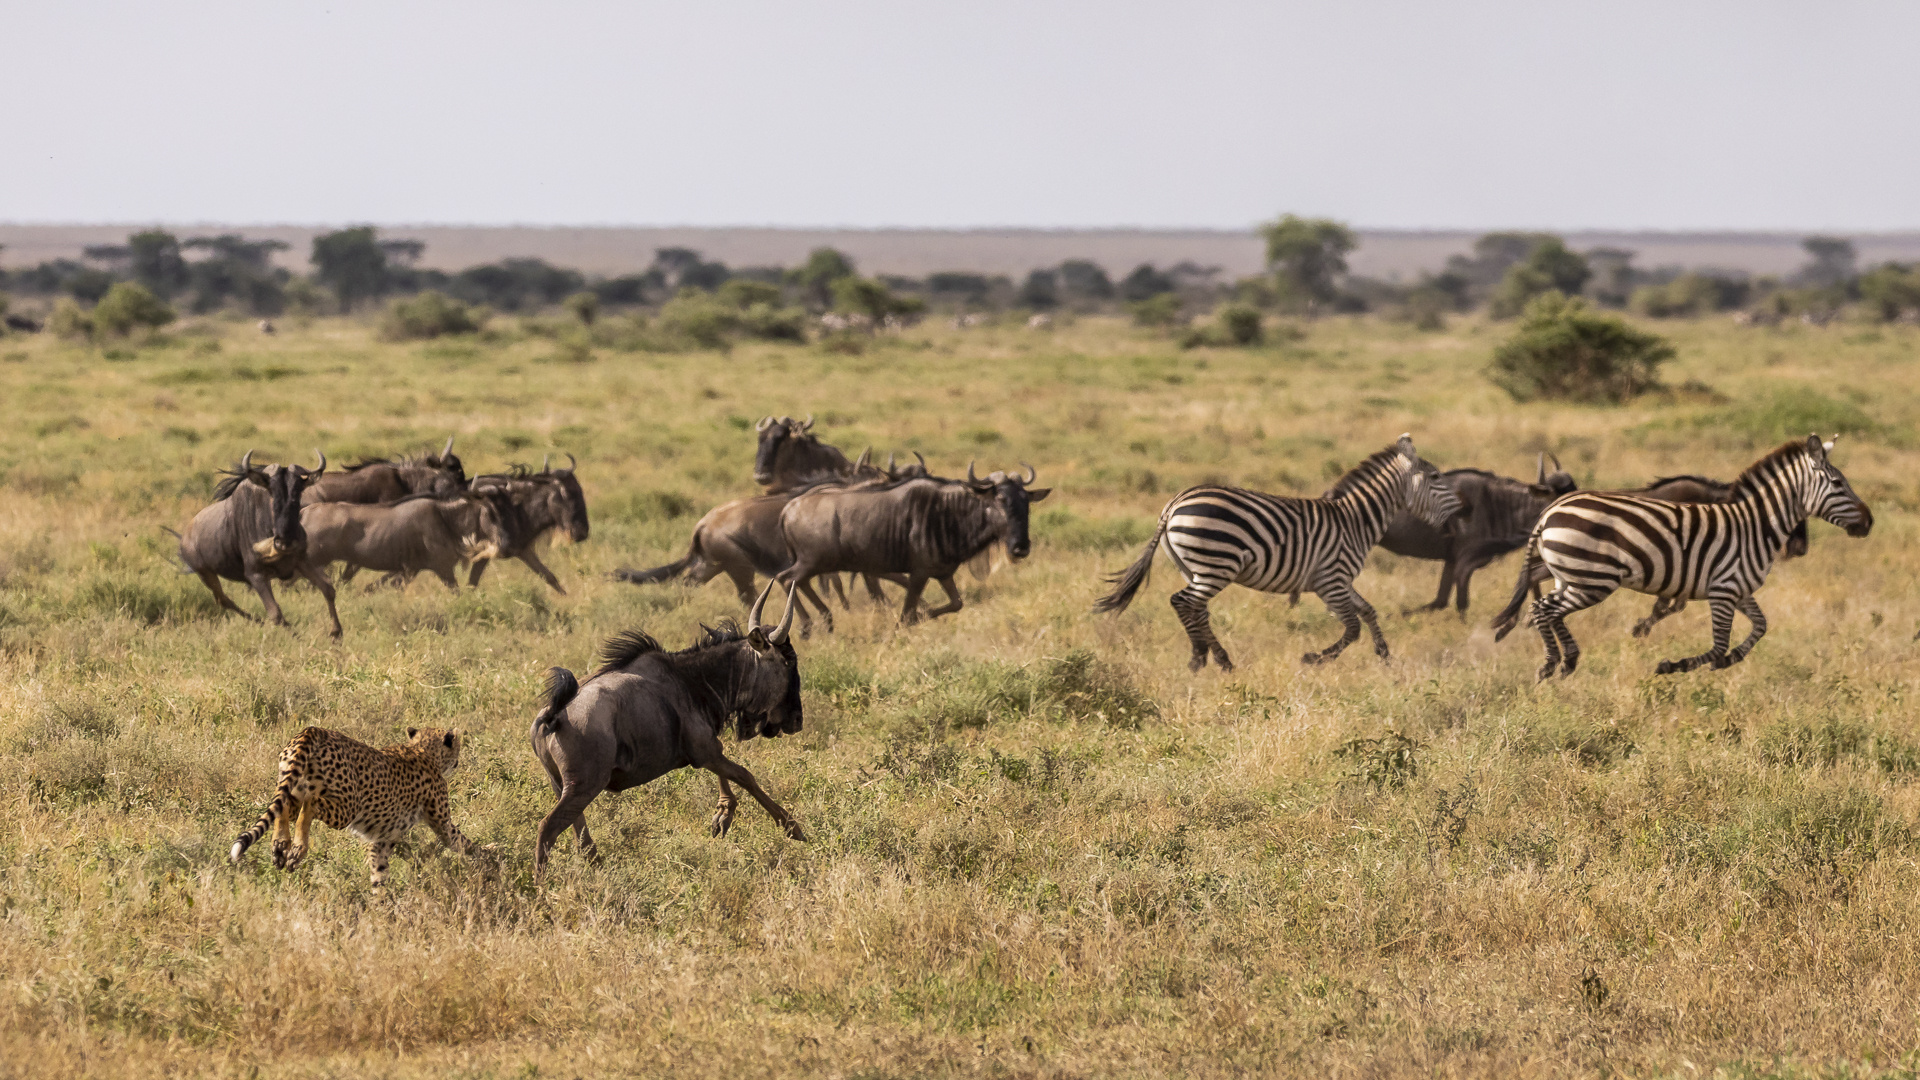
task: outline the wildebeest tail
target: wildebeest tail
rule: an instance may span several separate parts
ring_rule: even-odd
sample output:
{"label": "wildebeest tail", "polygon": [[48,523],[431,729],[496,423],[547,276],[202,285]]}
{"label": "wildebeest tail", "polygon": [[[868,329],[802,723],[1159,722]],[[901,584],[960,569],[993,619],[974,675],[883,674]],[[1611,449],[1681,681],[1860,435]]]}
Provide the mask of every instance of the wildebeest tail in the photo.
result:
{"label": "wildebeest tail", "polygon": [[294,778],[291,773],[281,778],[272,801],[255,824],[249,829],[239,835],[230,851],[230,862],[237,864],[251,846],[274,827],[276,821],[280,816],[294,812],[294,799],[292,793]]}
{"label": "wildebeest tail", "polygon": [[650,569],[640,570],[625,567],[617,569],[613,575],[615,580],[639,584],[651,584],[671,580],[683,574],[702,559],[700,540],[697,533],[685,557],[679,561]]}
{"label": "wildebeest tail", "polygon": [[549,668],[546,681],[547,704],[535,718],[533,731],[537,734],[548,734],[557,728],[561,714],[577,694],[579,687],[577,679],[570,670],[559,667]]}
{"label": "wildebeest tail", "polygon": [[1537,534],[1527,543],[1527,556],[1519,573],[1514,591],[1507,606],[1495,616],[1491,624],[1495,632],[1495,640],[1500,641],[1518,625],[1521,611],[1531,589],[1552,577],[1537,551]]}
{"label": "wildebeest tail", "polygon": [[1126,569],[1106,579],[1108,583],[1118,586],[1114,592],[1096,602],[1093,609],[1095,613],[1121,612],[1127,608],[1140,588],[1147,582],[1157,550],[1166,531],[1168,519],[1164,512],[1154,534],[1138,559]]}

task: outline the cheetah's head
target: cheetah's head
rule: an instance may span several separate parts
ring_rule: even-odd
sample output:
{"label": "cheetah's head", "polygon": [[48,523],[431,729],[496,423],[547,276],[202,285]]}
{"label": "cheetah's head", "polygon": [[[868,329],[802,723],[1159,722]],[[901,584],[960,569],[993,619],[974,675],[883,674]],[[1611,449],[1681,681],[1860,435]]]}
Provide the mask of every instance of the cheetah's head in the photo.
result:
{"label": "cheetah's head", "polygon": [[455,729],[432,728],[410,729],[408,733],[412,746],[421,750],[428,760],[435,762],[443,775],[450,773],[458,766],[463,739],[460,733]]}

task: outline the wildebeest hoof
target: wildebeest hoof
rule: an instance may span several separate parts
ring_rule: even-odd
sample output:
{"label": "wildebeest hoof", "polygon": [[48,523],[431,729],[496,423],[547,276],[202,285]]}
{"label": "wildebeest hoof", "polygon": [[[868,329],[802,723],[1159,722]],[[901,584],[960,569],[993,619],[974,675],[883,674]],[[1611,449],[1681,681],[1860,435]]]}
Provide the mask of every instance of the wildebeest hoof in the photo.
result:
{"label": "wildebeest hoof", "polygon": [[808,842],[809,838],[798,822],[790,820],[784,824],[784,830],[789,838],[802,842]]}

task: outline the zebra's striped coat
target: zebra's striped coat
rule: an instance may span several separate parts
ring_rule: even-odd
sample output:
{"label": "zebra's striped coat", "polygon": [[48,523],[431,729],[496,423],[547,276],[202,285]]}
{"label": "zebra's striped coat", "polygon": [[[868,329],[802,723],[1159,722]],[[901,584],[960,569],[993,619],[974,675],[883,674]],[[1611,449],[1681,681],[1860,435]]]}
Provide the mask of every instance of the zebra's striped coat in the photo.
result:
{"label": "zebra's striped coat", "polygon": [[[1811,435],[1805,442],[1789,442],[1757,461],[1736,480],[1733,500],[1726,503],[1677,503],[1621,493],[1576,493],[1560,499],[1545,511],[1528,544],[1530,568],[1539,563],[1556,580],[1556,590],[1533,604],[1530,621],[1541,633],[1547,657],[1539,678],[1574,671],[1581,650],[1563,621],[1568,614],[1596,604],[1623,588],[1671,600],[1708,600],[1712,611],[1713,645],[1705,654],[1660,663],[1656,673],[1684,672],[1703,665],[1722,668],[1743,660],[1766,631],[1766,619],[1753,597],[1785,547],[1790,533],[1809,516],[1818,516],[1861,538],[1871,530],[1872,514],[1828,456],[1833,444]],[[1729,651],[1734,611],[1746,615],[1753,629],[1744,642]]]}
{"label": "zebra's striped coat", "polygon": [[1352,588],[1352,580],[1394,516],[1405,508],[1438,525],[1460,508],[1449,489],[1435,482],[1438,472],[1419,459],[1408,434],[1361,463],[1320,499],[1276,496],[1239,488],[1209,485],[1189,488],[1164,508],[1156,534],[1133,565],[1110,580],[1119,588],[1096,604],[1095,611],[1123,611],[1147,579],[1155,553],[1162,543],[1188,584],[1169,599],[1189,636],[1192,652],[1189,669],[1199,671],[1211,656],[1223,670],[1232,671],[1232,661],[1211,630],[1208,603],[1229,583],[1272,593],[1315,591],[1344,625],[1344,635],[1328,649],[1302,657],[1309,665],[1332,660],[1357,639],[1364,621],[1380,657],[1390,655],[1372,606]]}

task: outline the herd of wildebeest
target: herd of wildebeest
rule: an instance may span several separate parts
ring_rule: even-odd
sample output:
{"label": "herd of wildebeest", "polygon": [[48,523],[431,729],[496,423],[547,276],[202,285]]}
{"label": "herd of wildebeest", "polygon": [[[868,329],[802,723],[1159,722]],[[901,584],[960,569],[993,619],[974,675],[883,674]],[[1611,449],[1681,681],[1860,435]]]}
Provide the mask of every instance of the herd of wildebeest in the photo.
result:
{"label": "herd of wildebeest", "polygon": [[[1494,622],[1501,638],[1518,623],[1529,591],[1548,661],[1540,676],[1572,672],[1579,652],[1562,619],[1622,588],[1655,596],[1652,612],[1632,629],[1638,638],[1693,599],[1711,604],[1714,647],[1698,656],[1661,663],[1661,673],[1738,663],[1766,630],[1753,595],[1776,559],[1805,555],[1810,515],[1865,537],[1873,516],[1829,457],[1834,444],[1814,436],[1776,448],[1731,482],[1676,475],[1628,491],[1582,492],[1555,456],[1541,452],[1531,481],[1471,468],[1442,471],[1421,459],[1405,434],[1315,498],[1281,497],[1211,484],[1189,489],[1166,504],[1151,542],[1094,609],[1123,611],[1164,550],[1186,582],[1171,600],[1192,644],[1192,668],[1233,665],[1211,628],[1206,603],[1229,583],[1278,594],[1316,593],[1343,623],[1343,638],[1304,660],[1328,662],[1368,629],[1381,658],[1389,653],[1374,612],[1352,583],[1371,548],[1443,564],[1436,598],[1418,610],[1468,609],[1471,576],[1503,553],[1527,551],[1510,603]],[[791,631],[832,626],[832,611],[815,584],[847,606],[847,574],[883,603],[882,581],[903,588],[902,624],[961,610],[955,575],[965,565],[984,575],[997,548],[1016,561],[1030,554],[1029,506],[1049,496],[1033,469],[951,478],[934,475],[925,462],[873,464],[870,450],[853,459],[816,437],[808,420],[769,416],[760,422],[752,476],[764,492],[717,506],[698,521],[683,559],[650,569],[618,569],[615,579],[639,585],[729,577],[749,613],[744,629],[726,621],[675,653],[638,630],[614,637],[588,680],[555,666],[529,737],[558,801],[538,830],[536,877],[560,832],[572,827],[583,853],[595,852],[582,811],[601,791],[632,788],[680,767],[706,768],[720,779],[713,833],[730,827],[739,784],[796,840],[806,833],[719,744],[728,722],[741,739],[795,732],[802,726],[799,665]],[[325,596],[335,638],[341,634],[330,567],[342,563],[342,581],[365,568],[400,586],[425,569],[457,591],[456,569],[467,563],[473,587],[492,558],[518,558],[558,592],[566,591],[537,554],[551,532],[588,539],[588,510],[574,464],[468,477],[450,439],[440,452],[402,460],[364,461],[338,473],[297,464],[262,465],[246,454],[181,536],[180,556],[227,610],[246,614],[223,593],[221,580],[248,583],[261,595],[269,619],[285,625],[271,583],[305,578]],[[275,864],[286,864],[288,819],[319,819],[376,840],[360,797],[313,788],[311,763],[295,760],[297,742],[281,760],[281,788],[255,836],[277,815]],[[939,582],[948,600],[922,613],[919,601],[928,582]],[[779,622],[761,619],[777,582],[786,588]],[[1729,649],[1733,612],[1753,624],[1748,640]]]}

